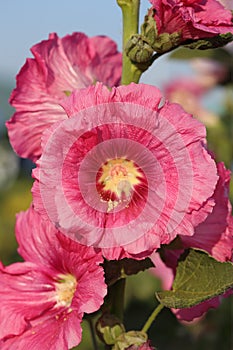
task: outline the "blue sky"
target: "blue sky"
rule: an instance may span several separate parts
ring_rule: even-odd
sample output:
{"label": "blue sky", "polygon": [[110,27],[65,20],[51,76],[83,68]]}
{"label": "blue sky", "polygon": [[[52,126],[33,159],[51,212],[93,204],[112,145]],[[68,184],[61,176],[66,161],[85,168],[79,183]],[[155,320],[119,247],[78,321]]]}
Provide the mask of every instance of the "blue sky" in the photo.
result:
{"label": "blue sky", "polygon": [[[100,35],[106,35],[115,40],[118,45],[119,50],[121,50],[122,28],[122,22],[121,11],[117,4],[116,0],[90,0],[88,1],[76,0],[0,0],[0,130],[13,111],[9,106],[8,101],[10,90],[8,92],[5,88],[13,89],[15,85],[15,78],[18,72],[25,62],[27,57],[31,57],[30,48],[35,44],[47,38],[49,33],[55,32],[61,37],[76,31],[80,31],[85,33],[89,36]],[[143,74],[141,82],[159,86],[160,88],[173,77],[180,75],[180,71],[185,72],[185,68],[181,63],[167,62],[167,57],[162,57],[153,66],[150,70]],[[140,26],[150,6],[149,0],[141,0],[140,17]]]}
{"label": "blue sky", "polygon": [[[8,81],[14,86],[15,76],[25,61],[26,57],[30,57],[30,47],[42,40],[47,38],[50,32],[57,32],[60,37],[75,31],[82,31],[91,36],[102,34],[108,35],[117,42],[119,49],[121,49],[122,26],[121,13],[120,9],[117,5],[116,0],[102,0],[98,1],[94,0],[85,1],[77,0],[42,0],[38,1],[24,0],[1,0],[0,3],[0,73],[0,81]],[[152,70],[144,75],[143,82],[160,85],[164,81],[168,80],[172,74],[178,75],[177,64],[174,70],[172,63],[166,66],[166,59],[162,58],[153,66]],[[141,0],[141,22],[150,4],[148,0]]]}
{"label": "blue sky", "polygon": [[[42,0],[38,1],[24,0],[2,0],[0,3],[0,40],[1,46],[0,75],[14,75],[24,63],[26,57],[30,56],[29,49],[33,44],[47,38],[49,32],[57,32],[59,36],[63,36],[74,31],[82,31],[91,36],[100,34],[104,34],[110,36],[117,42],[120,48],[122,31],[121,24],[121,14],[120,9],[117,5],[115,0],[103,0],[97,1],[93,0],[89,1],[71,0],[67,1],[63,0]],[[150,6],[149,1],[143,1],[142,7],[145,9]]]}

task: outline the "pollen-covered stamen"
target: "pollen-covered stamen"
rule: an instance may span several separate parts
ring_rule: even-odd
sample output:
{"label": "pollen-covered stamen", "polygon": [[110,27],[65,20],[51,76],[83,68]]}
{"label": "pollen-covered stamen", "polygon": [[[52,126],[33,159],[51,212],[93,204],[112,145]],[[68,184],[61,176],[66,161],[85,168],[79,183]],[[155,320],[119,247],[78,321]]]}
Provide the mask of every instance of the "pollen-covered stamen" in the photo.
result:
{"label": "pollen-covered stamen", "polygon": [[59,276],[59,280],[56,284],[56,286],[57,306],[64,306],[68,307],[71,305],[74,294],[76,290],[77,282],[76,277],[70,274],[62,274],[60,275]]}
{"label": "pollen-covered stamen", "polygon": [[133,161],[123,158],[109,159],[101,168],[101,175],[98,180],[98,187],[101,199],[108,202],[109,211],[113,209],[120,203],[124,202],[128,202],[132,196],[133,191],[135,186],[141,183],[140,177],[142,176],[138,168]]}

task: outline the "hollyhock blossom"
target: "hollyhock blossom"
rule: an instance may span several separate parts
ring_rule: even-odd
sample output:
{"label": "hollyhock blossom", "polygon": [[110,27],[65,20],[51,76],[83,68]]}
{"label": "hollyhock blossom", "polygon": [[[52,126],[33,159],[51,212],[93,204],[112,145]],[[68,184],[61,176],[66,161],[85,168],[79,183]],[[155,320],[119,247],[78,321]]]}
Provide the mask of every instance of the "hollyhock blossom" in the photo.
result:
{"label": "hollyhock blossom", "polygon": [[202,106],[201,99],[206,92],[208,92],[207,88],[199,81],[195,78],[191,79],[187,77],[176,79],[169,82],[164,88],[164,92],[167,99],[171,102],[179,103],[188,113],[190,113],[202,122],[208,127],[218,127],[219,119],[217,115],[209,111]]}
{"label": "hollyhock blossom", "polygon": [[193,68],[194,68],[196,74],[196,78],[199,83],[199,84],[203,86],[203,88],[209,89],[215,87],[218,83],[223,83],[229,79],[229,68],[228,64],[209,58],[200,58],[196,57],[198,58],[192,58],[190,62],[192,67]]}
{"label": "hollyhock blossom", "polygon": [[63,350],[72,348],[81,342],[81,322],[84,312],[89,313],[96,311],[100,306],[106,293],[106,286],[104,282],[103,269],[98,265],[103,261],[102,257],[91,248],[80,245],[61,234],[48,222],[44,222],[31,207],[27,212],[20,213],[17,218],[16,229],[16,236],[19,243],[19,252],[26,262],[16,263],[6,267],[0,266],[1,281],[0,296],[1,307],[0,312],[0,339],[2,340],[1,349],[32,349]]}
{"label": "hollyhock blossom", "polygon": [[203,38],[207,38],[230,32],[233,33],[233,28],[231,20],[232,16],[231,11],[225,8],[221,3],[216,0],[149,0],[152,4],[152,8],[154,11],[154,18],[156,22],[156,27],[159,35],[165,33],[171,34],[176,32],[180,32],[180,43],[189,39],[195,40]]}
{"label": "hollyhock blossom", "polygon": [[219,178],[213,197],[216,203],[211,214],[209,214],[205,221],[199,224],[195,229],[195,233],[192,237],[180,236],[184,248],[194,247],[206,250],[210,254],[217,260],[224,262],[232,259],[233,249],[233,218],[231,214],[232,209],[229,198],[230,171],[226,169],[223,163],[218,163],[217,167],[218,169]]}
{"label": "hollyhock blossom", "polygon": [[8,130],[10,141],[14,149],[21,157],[30,158],[35,161],[41,155],[41,135],[44,130],[58,120],[62,120],[67,118],[66,114],[59,104],[60,100],[77,88],[83,88],[100,81],[110,87],[119,84],[121,76],[121,55],[117,50],[116,45],[110,38],[103,36],[96,36],[89,39],[84,33],[74,33],[61,38],[54,34],[50,34],[48,40],[45,40],[33,46],[31,50],[34,58],[29,58],[18,74],[16,87],[13,91],[10,98],[10,103],[16,110],[15,114],[6,124]]}
{"label": "hollyhock blossom", "polygon": [[211,198],[217,179],[215,163],[204,147],[206,134],[204,126],[185,112],[179,105],[166,102],[160,107],[162,95],[156,87],[140,84],[132,84],[111,89],[111,91],[101,84],[77,91],[61,102],[69,118],[57,123],[43,134],[42,155],[33,174],[36,180],[33,189],[33,199],[36,210],[53,222],[62,232],[84,244],[102,249],[104,256],[110,260],[125,257],[143,258],[161,245],[168,243],[179,234],[191,236],[194,232],[194,227],[204,220],[212,210],[214,202]]}
{"label": "hollyhock blossom", "polygon": [[[179,249],[171,250],[165,248],[163,253],[164,263],[160,258],[159,253],[153,253],[152,258],[156,268],[152,269],[153,273],[161,279],[163,288],[169,290],[172,286],[178,259],[185,248],[199,248],[205,250],[217,260],[223,262],[232,260],[233,248],[233,218],[231,215],[231,206],[228,198],[229,192],[230,172],[226,170],[223,163],[219,163],[218,166],[219,179],[213,197],[215,200],[216,204],[211,214],[207,217],[205,221],[201,223],[195,228],[195,234],[191,237],[179,235],[180,241]],[[178,319],[186,321],[191,321],[195,318],[202,316],[209,308],[215,308],[219,306],[221,297],[215,297],[190,308],[184,309],[174,309],[172,310],[176,315]]]}

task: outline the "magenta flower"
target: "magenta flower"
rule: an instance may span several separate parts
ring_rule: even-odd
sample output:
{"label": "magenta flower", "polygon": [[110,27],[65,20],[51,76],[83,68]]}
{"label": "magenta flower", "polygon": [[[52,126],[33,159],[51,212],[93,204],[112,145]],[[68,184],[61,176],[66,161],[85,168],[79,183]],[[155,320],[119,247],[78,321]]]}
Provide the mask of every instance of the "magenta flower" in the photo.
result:
{"label": "magenta flower", "polygon": [[175,103],[179,103],[185,110],[187,112],[191,114],[200,121],[205,124],[206,127],[213,127],[218,128],[219,124],[219,116],[213,112],[207,109],[203,106],[202,99],[204,94],[208,93],[209,90],[214,81],[216,84],[216,79],[212,77],[205,75],[203,71],[200,77],[191,78],[187,76],[185,77],[179,77],[178,79],[172,80],[164,87],[164,92],[167,99],[171,102]]}
{"label": "magenta flower", "polygon": [[31,51],[34,57],[28,59],[20,71],[17,77],[17,85],[11,95],[10,102],[16,111],[12,118],[6,123],[11,143],[15,151],[22,157],[30,158],[35,161],[41,154],[41,136],[43,131],[52,124],[57,121],[68,118],[63,109],[59,106],[59,101],[69,94],[75,89],[83,88],[96,83],[96,81],[101,81],[109,87],[114,86],[119,84],[121,76],[121,54],[117,51],[116,44],[109,37],[99,36],[88,38],[84,33],[74,33],[61,38],[54,34],[50,34],[49,39],[42,42],[32,47]]}
{"label": "magenta flower", "polygon": [[218,163],[217,167],[218,169],[219,178],[213,197],[215,201],[215,205],[211,214],[209,214],[205,221],[201,223],[195,228],[195,232],[193,236],[189,237],[181,235],[180,237],[184,248],[194,247],[195,248],[199,248],[205,250],[216,259],[223,262],[231,260],[233,252],[233,218],[231,214],[232,209],[229,198],[230,171],[225,169],[224,163]]}
{"label": "magenta flower", "polygon": [[213,193],[217,179],[215,163],[207,152],[204,145],[206,143],[204,126],[185,112],[179,105],[166,103],[161,107],[161,93],[156,87],[140,84],[132,84],[115,88],[110,91],[101,84],[76,91],[62,103],[69,118],[60,121],[44,133],[41,157],[34,172],[36,180],[33,189],[34,204],[36,209],[48,218],[64,233],[83,244],[101,249],[107,259],[116,259],[128,256],[139,258],[146,256],[161,245],[168,243],[179,234],[192,236],[196,225],[203,221],[212,210],[214,203],[213,199],[209,199]]}
{"label": "magenta flower", "polygon": [[222,4],[215,0],[149,0],[152,4],[152,9],[155,10],[154,17],[157,29],[159,35],[165,33],[171,34],[177,32],[181,34],[180,42],[190,39],[197,40],[195,39],[207,38],[230,32],[233,33],[232,16],[231,11],[225,8]]}
{"label": "magenta flower", "polygon": [[0,296],[1,307],[0,312],[0,336],[2,350],[16,349],[21,350],[28,349],[63,350],[72,348],[81,342],[81,323],[84,312],[89,313],[96,311],[100,306],[106,293],[106,286],[104,282],[103,270],[99,265],[103,261],[102,257],[91,248],[82,246],[61,234],[48,222],[42,221],[40,216],[31,208],[27,212],[18,214],[16,228],[16,234],[19,245],[19,252],[26,262],[16,263],[6,267],[0,266],[1,281]]}
{"label": "magenta flower", "polygon": [[[178,250],[169,250],[165,248],[163,256],[165,260],[165,263],[161,261],[158,253],[152,254],[152,259],[156,267],[152,272],[161,279],[163,288],[168,290],[171,288],[174,278],[177,261],[184,249],[192,247],[202,249],[206,251],[216,259],[222,262],[232,260],[233,246],[233,218],[231,215],[231,206],[228,198],[229,192],[230,172],[224,168],[223,163],[219,163],[218,166],[219,179],[213,197],[216,204],[211,214],[207,217],[205,221],[199,224],[195,229],[194,236],[190,237],[180,235],[181,245]],[[217,308],[220,303],[221,297],[215,297],[190,308],[184,309],[172,309],[178,319],[185,321],[190,321],[201,316],[210,308]]]}

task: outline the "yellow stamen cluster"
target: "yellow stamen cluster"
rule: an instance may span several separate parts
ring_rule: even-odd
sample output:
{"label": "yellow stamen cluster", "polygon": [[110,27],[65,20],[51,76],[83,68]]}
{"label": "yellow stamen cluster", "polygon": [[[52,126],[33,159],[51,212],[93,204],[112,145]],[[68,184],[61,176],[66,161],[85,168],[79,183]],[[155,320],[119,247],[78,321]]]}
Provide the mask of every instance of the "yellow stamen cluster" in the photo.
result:
{"label": "yellow stamen cluster", "polygon": [[76,290],[77,284],[76,278],[73,275],[69,274],[59,275],[60,279],[56,284],[57,302],[57,306],[64,306],[68,307],[71,305],[74,294]]}
{"label": "yellow stamen cluster", "polygon": [[103,185],[103,190],[115,194],[116,200],[108,199],[108,207],[109,211],[115,208],[118,204],[129,200],[132,194],[132,190],[134,189],[134,186],[139,184],[140,182],[139,178],[141,175],[133,161],[128,160],[124,158],[115,158],[117,159],[112,159],[106,162],[102,167],[102,174],[98,181]]}

